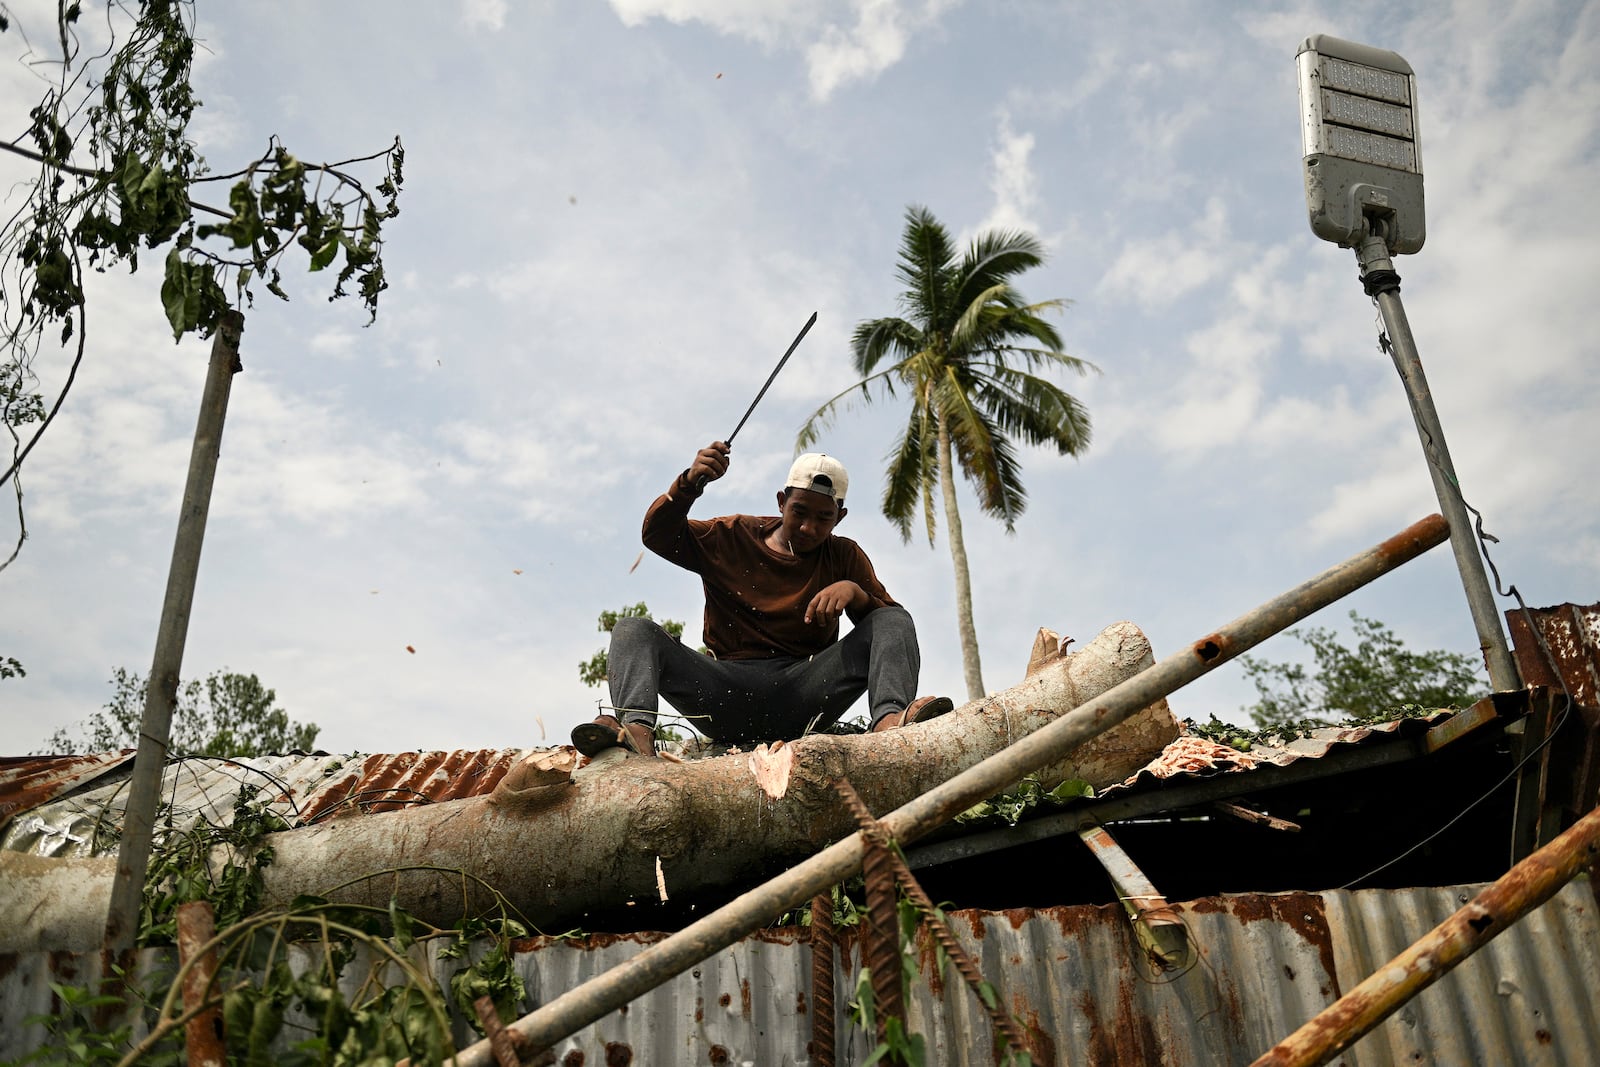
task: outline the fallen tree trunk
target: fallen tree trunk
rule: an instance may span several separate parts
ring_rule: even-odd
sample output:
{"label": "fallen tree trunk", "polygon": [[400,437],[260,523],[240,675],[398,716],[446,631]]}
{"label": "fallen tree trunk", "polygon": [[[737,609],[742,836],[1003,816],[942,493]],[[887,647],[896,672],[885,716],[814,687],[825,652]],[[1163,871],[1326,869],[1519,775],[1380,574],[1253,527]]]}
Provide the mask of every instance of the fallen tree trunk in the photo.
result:
{"label": "fallen tree trunk", "polygon": [[[816,852],[851,832],[855,822],[829,783],[847,775],[870,808],[881,813],[898,807],[1154,663],[1148,642],[1135,625],[1115,623],[1078,652],[1034,656],[1024,682],[929,722],[880,735],[810,735],[773,753],[740,753],[682,763],[614,755],[569,774],[563,750],[535,753],[488,797],[438,803],[377,815],[347,817],[268,836],[276,858],[265,871],[265,905],[284,905],[303,893],[386,908],[391,898],[422,920],[445,927],[493,907],[492,886],[532,923],[549,933],[577,923],[586,915],[668,895],[695,896],[749,883]],[[0,857],[0,951],[92,947],[101,939],[112,859],[44,859],[11,854]],[[1153,759],[1177,734],[1177,724],[1162,700],[1040,773],[1046,789],[1072,777],[1100,787],[1119,781]]]}

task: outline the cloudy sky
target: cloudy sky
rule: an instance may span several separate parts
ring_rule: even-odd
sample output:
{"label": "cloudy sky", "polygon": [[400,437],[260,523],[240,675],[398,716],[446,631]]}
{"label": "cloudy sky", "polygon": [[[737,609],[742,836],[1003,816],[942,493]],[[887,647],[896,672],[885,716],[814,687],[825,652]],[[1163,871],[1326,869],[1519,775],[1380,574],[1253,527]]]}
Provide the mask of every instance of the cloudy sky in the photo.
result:
{"label": "cloudy sky", "polygon": [[[561,738],[605,695],[578,682],[577,665],[602,645],[596,614],[635,601],[699,627],[698,581],[651,556],[634,571],[642,511],[707,440],[725,437],[808,314],[820,320],[736,442],[733,467],[696,513],[769,512],[803,418],[851,380],[846,339],[856,322],[896,311],[895,250],[906,205],[924,204],[963,238],[991,225],[1040,234],[1052,260],[1020,281],[1028,298],[1071,300],[1057,327],[1099,374],[1065,382],[1092,410],[1095,442],[1081,459],[1024,453],[1030,506],[1010,537],[963,496],[987,686],[1016,682],[1040,625],[1086,641],[1112,620],[1136,621],[1162,655],[1437,509],[1410,412],[1348,252],[1314,238],[1304,216],[1294,58],[1300,40],[1319,31],[1399,51],[1418,71],[1427,247],[1398,261],[1407,308],[1467,498],[1484,513],[1501,573],[1535,605],[1600,600],[1600,347],[1590,318],[1600,277],[1600,3],[1125,3],[927,0],[588,0],[228,4],[200,0],[199,147],[218,171],[256,156],[274,132],[302,159],[344,159],[404,139],[407,182],[386,251],[391,280],[376,324],[306,283],[249,311],[185,658],[187,676],[225,667],[258,674],[331,751],[508,747]],[[0,653],[22,661],[28,677],[0,682],[0,753],[23,754],[105,702],[113,667],[148,670],[209,344],[170,341],[151,264],[94,286],[86,362],[59,421],[24,469],[29,543],[0,581]],[[873,506],[901,409],[893,403],[849,411],[823,443],[856,478],[845,526],[920,625],[924,691],[962,693],[947,545],[903,544]],[[1389,622],[1411,646],[1473,652],[1477,644],[1453,561],[1442,548],[1316,618],[1340,628],[1350,607]],[[1173,697],[1179,716],[1236,716],[1254,693],[1234,664]],[[15,137],[37,92],[15,33],[0,36],[0,118]],[[1301,646],[1279,637],[1260,652],[1295,659]],[[7,200],[25,168],[0,160]]]}

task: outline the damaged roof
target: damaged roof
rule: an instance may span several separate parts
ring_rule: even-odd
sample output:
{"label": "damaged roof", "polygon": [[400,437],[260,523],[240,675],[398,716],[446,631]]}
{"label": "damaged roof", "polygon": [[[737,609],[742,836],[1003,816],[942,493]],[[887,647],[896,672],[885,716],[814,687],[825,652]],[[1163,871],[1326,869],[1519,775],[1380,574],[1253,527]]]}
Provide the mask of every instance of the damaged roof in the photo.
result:
{"label": "damaged roof", "polygon": [[[358,755],[294,754],[232,759],[193,757],[174,759],[166,766],[161,793],[180,826],[197,822],[226,825],[241,791],[266,804],[292,827],[344,816],[391,811],[405,806],[487,795],[518,760],[539,749],[514,748]],[[42,756],[0,761],[0,847],[45,856],[88,855],[106,851],[112,839],[96,833],[120,822],[132,752],[92,756]],[[1101,797],[1149,791],[1173,780],[1247,774],[1260,768],[1288,766],[1427,732],[1467,713],[1440,712],[1430,717],[1373,724],[1357,728],[1324,728],[1275,744],[1255,743],[1246,752],[1190,734],[1181,735],[1161,755],[1124,782],[1101,792]]]}
{"label": "damaged roof", "polygon": [[[490,749],[360,755],[294,754],[232,759],[189,757],[170,760],[165,769],[161,791],[162,803],[171,805],[176,825],[229,823],[240,791],[264,803],[291,826],[303,826],[329,818],[396,810],[403,807],[488,794],[528,749]],[[132,761],[132,752],[106,756],[50,756],[8,760],[0,764],[0,847],[45,856],[89,855],[105,851],[109,840],[99,831],[120,823]]]}

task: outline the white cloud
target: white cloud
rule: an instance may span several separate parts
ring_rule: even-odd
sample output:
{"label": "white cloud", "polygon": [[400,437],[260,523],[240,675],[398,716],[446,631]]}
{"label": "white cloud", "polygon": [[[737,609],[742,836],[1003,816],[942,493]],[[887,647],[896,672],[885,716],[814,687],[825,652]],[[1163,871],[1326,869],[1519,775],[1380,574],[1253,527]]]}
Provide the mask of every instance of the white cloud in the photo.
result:
{"label": "white cloud", "polygon": [[498,32],[504,28],[508,7],[507,0],[462,0],[463,23],[470,29],[481,28]]}
{"label": "white cloud", "polygon": [[909,33],[905,14],[897,0],[856,0],[854,25],[847,30],[831,23],[823,28],[819,39],[806,49],[812,93],[817,100],[826,100],[839,87],[854,81],[870,80],[903,58]]}
{"label": "white cloud", "polygon": [[990,187],[996,199],[988,215],[980,225],[979,230],[996,228],[1037,232],[1038,228],[1034,213],[1038,205],[1038,180],[1030,162],[1036,139],[1031,132],[1019,133],[1013,130],[1009,116],[1002,114],[997,135],[997,142],[991,157]]}
{"label": "white cloud", "polygon": [[751,3],[746,0],[609,0],[611,6],[625,26],[636,29],[656,17],[678,25],[701,22],[724,34],[744,37],[766,45],[775,45],[791,34],[813,29],[822,16],[824,9],[835,5],[825,0],[800,0],[790,3]]}
{"label": "white cloud", "polygon": [[610,0],[611,6],[625,26],[638,27],[657,17],[678,24],[701,22],[724,34],[746,38],[767,47],[797,50],[804,54],[812,97],[819,102],[828,100],[837,89],[855,82],[871,80],[903,59],[910,37],[935,26],[944,10],[952,5],[952,0],[924,0],[919,4],[907,4],[899,0],[811,0],[807,2],[756,4],[734,0]]}
{"label": "white cloud", "polygon": [[1132,299],[1147,311],[1169,304],[1217,278],[1235,258],[1227,254],[1226,211],[1221,199],[1214,197],[1207,201],[1205,214],[1185,231],[1170,230],[1155,237],[1125,241],[1120,253],[1107,269],[1097,288],[1100,295],[1116,299]]}

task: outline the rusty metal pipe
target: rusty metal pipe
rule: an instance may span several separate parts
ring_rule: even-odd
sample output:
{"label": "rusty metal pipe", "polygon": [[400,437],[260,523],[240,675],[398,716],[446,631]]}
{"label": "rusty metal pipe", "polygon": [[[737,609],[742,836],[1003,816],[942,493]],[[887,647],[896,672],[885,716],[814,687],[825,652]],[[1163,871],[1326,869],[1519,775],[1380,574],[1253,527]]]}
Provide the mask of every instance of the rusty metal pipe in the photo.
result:
{"label": "rusty metal pipe", "polygon": [[[193,1010],[212,994],[217,964],[215,947],[206,952],[190,967],[189,962],[215,935],[215,918],[211,902],[202,900],[179,904],[176,914],[177,938],[180,967],[188,967],[184,977],[182,993],[184,1010]],[[185,1024],[185,1048],[189,1067],[224,1067],[227,1057],[221,1025],[222,1018],[220,1003],[192,1018]]]}
{"label": "rusty metal pipe", "polygon": [[1475,898],[1257,1060],[1250,1067],[1311,1067],[1329,1062],[1416,995],[1556,893],[1586,867],[1600,859],[1600,808],[1596,808],[1556,839],[1514,867]]}
{"label": "rusty metal pipe", "polygon": [[[925,835],[971,805],[1002,790],[1038,768],[1064,759],[1073,749],[1277,633],[1447,540],[1448,526],[1440,515],[1431,515],[1376,546],[1316,576],[1135,675],[891,813],[880,820],[902,845]],[[546,1048],[653,989],[861,869],[864,848],[859,834],[853,834],[610,970],[566,992],[506,1027],[539,1049]],[[457,1053],[460,1067],[494,1067],[489,1042],[480,1041]]]}

